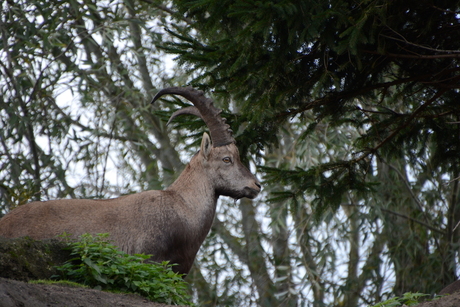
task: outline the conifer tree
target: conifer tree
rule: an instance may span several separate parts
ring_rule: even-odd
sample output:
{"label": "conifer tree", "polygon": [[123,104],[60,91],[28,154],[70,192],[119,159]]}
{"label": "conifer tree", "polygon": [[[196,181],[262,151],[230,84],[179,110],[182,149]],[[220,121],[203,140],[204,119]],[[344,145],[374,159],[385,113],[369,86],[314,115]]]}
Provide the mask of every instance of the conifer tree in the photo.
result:
{"label": "conifer tree", "polygon": [[[237,139],[244,152],[260,157],[266,184],[271,193],[271,203],[253,206],[267,206],[272,225],[270,240],[275,254],[275,242],[281,238],[274,216],[287,209],[294,225],[285,229],[296,243],[288,257],[294,263],[301,263],[307,272],[303,281],[311,289],[309,299],[317,307],[331,300],[344,306],[355,306],[372,302],[386,293],[401,294],[407,291],[433,293],[457,278],[459,233],[460,209],[458,194],[460,143],[460,6],[458,1],[336,1],[174,0],[178,10],[191,21],[189,29],[168,29],[178,40],[163,46],[196,76],[192,84],[214,91],[216,95],[233,102],[238,113],[231,124],[245,127]],[[322,245],[312,237],[321,226],[310,218],[324,222],[330,227],[340,227],[331,220],[342,221],[340,238],[344,243],[346,253],[329,250],[335,257],[344,256],[347,275],[338,283],[327,271],[321,255]],[[289,164],[280,152],[276,163],[270,156],[277,148],[287,148],[291,155]],[[292,267],[283,266],[292,285]],[[334,234],[327,232],[325,242],[332,242]],[[296,292],[298,301],[305,297]]]}

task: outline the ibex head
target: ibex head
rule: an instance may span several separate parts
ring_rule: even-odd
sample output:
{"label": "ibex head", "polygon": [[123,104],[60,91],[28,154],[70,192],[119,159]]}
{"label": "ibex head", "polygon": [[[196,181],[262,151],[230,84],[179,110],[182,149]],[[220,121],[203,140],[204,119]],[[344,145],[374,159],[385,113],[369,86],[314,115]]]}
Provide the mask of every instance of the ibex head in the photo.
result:
{"label": "ibex head", "polygon": [[236,199],[246,197],[251,199],[256,197],[260,191],[260,184],[252,173],[241,163],[238,150],[235,144],[235,140],[232,135],[232,131],[224,118],[220,116],[221,110],[215,107],[212,100],[205,97],[202,91],[198,91],[190,87],[183,88],[179,87],[171,87],[159,91],[152,101],[153,103],[162,96],[166,94],[174,94],[182,96],[192,102],[195,105],[174,112],[168,122],[169,123],[177,116],[185,114],[189,114],[201,117],[210,130],[211,138],[205,132],[202,141],[200,151],[189,164],[192,168],[197,162],[204,171],[209,170],[211,178],[215,185],[218,195],[229,196]]}

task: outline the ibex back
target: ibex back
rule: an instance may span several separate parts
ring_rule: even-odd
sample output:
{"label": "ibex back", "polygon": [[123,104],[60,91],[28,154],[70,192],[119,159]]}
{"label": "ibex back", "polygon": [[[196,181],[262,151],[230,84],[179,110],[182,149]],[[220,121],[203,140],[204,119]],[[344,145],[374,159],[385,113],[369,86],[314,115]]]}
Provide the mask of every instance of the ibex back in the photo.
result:
{"label": "ibex back", "polygon": [[260,185],[255,176],[240,162],[239,153],[229,127],[220,115],[221,111],[215,108],[211,100],[204,97],[202,92],[189,88],[167,88],[157,93],[152,103],[165,94],[178,94],[189,100],[195,105],[175,112],[170,119],[182,114],[191,114],[199,116],[204,120],[210,131],[211,137],[204,133],[200,149],[174,183],[164,191],[145,191],[140,193],[107,200],[67,199],[28,203],[14,209],[0,220],[0,236],[11,237],[29,236],[35,239],[53,238],[65,232],[75,237],[84,233],[109,233],[114,244],[127,253],[144,253],[153,255],[151,261],[161,262],[167,260],[178,265],[173,269],[180,273],[188,273],[192,265],[199,248],[210,230],[214,218],[217,200],[220,195],[229,196],[236,199],[246,197],[251,199],[257,196],[260,190]]}

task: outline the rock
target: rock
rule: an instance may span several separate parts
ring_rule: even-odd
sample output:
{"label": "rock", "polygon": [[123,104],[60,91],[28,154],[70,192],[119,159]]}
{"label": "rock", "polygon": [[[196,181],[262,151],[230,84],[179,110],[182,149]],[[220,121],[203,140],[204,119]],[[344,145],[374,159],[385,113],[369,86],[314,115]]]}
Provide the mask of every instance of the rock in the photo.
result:
{"label": "rock", "polygon": [[445,296],[438,299],[436,299],[432,301],[426,302],[416,305],[418,307],[459,307],[460,305],[460,292],[455,292],[454,294]]}
{"label": "rock", "polygon": [[165,307],[169,305],[154,303],[140,296],[132,294],[119,294],[111,293],[90,289],[65,286],[38,284],[30,284],[23,282],[4,278],[0,278],[0,307],[59,307],[63,306],[70,307],[90,307],[94,306],[101,307],[136,307],[140,306],[151,307]]}
{"label": "rock", "polygon": [[119,306],[132,307],[136,306],[155,307],[163,307],[167,305],[152,302],[140,296],[133,294],[119,294],[84,288],[59,285],[26,283],[31,280],[48,279],[53,275],[60,274],[54,267],[63,265],[66,261],[72,258],[70,251],[66,249],[66,244],[57,240],[48,240],[38,241],[27,237],[12,239],[0,237],[0,307],[50,307],[54,306],[81,307],[106,307]]}
{"label": "rock", "polygon": [[450,294],[452,294],[460,290],[460,280],[457,280],[441,290],[439,293],[439,295]]}
{"label": "rock", "polygon": [[22,281],[26,281],[40,279],[48,279],[53,275],[60,273],[53,267],[63,265],[65,261],[71,258],[69,250],[65,249],[66,244],[57,240],[49,240],[39,241],[26,237],[11,239],[0,237],[0,277],[8,278]]}

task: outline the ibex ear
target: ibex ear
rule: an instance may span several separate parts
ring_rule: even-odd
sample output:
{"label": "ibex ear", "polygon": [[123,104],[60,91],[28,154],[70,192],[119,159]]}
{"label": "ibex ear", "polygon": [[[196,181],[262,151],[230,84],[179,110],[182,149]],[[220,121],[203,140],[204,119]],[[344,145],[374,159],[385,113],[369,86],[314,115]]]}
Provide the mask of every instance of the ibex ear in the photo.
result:
{"label": "ibex ear", "polygon": [[206,160],[208,160],[209,156],[211,152],[212,147],[212,143],[210,138],[208,134],[205,132],[202,139],[200,150]]}

